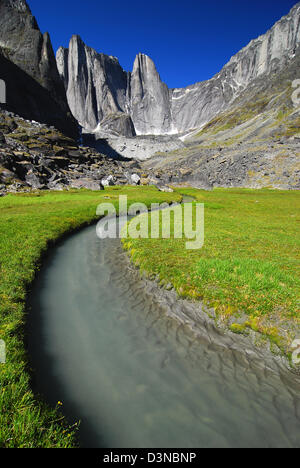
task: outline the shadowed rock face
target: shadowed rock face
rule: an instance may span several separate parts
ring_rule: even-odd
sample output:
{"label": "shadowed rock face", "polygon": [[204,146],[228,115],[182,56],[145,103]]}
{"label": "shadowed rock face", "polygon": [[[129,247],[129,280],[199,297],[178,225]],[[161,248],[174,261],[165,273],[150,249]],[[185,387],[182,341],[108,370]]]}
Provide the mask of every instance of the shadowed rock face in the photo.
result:
{"label": "shadowed rock face", "polygon": [[67,90],[68,101],[73,114],[87,130],[94,130],[108,114],[122,111],[130,115],[137,134],[174,134],[183,133],[202,126],[222,111],[226,110],[237,97],[257,78],[279,72],[292,61],[296,50],[300,43],[300,2],[290,12],[273,26],[267,33],[252,41],[232,58],[218,74],[210,80],[183,88],[169,90],[162,81],[151,59],[142,53],[136,57],[132,73],[125,73],[115,58],[100,54],[88,47],[75,35],[71,40],[69,50],[60,48],[57,53],[57,61],[60,74],[64,79]]}
{"label": "shadowed rock face", "polygon": [[116,136],[123,135],[127,137],[132,137],[136,136],[134,126],[130,115],[123,113],[119,112],[119,113],[110,114],[102,120],[101,125],[101,131],[105,133],[106,132],[111,135],[115,134]]}
{"label": "shadowed rock face", "polygon": [[[0,78],[8,80],[7,85],[13,80],[15,86],[11,86],[7,96],[7,107],[25,117],[57,125],[61,129],[75,136],[77,132],[77,124],[71,116],[66,97],[64,86],[59,75],[49,33],[42,34],[25,0],[0,0],[0,49],[1,63]],[[27,85],[31,78],[30,100],[25,94],[24,89],[24,79]],[[43,104],[42,110],[40,103],[41,99]]]}

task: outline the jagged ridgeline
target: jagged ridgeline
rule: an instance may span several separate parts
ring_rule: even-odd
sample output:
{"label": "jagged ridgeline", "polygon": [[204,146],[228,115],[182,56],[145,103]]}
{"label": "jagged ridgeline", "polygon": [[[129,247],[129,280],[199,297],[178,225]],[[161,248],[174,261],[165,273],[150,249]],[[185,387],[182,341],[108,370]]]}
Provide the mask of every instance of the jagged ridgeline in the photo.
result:
{"label": "jagged ridgeline", "polygon": [[77,123],[71,114],[67,101],[64,87],[58,72],[54,53],[48,33],[42,34],[35,19],[31,13],[29,6],[25,0],[0,0],[0,78],[6,82],[7,90],[7,109],[20,115],[25,118],[53,125],[71,136],[77,136]]}
{"label": "jagged ridgeline", "polygon": [[[269,91],[265,85],[265,79],[272,83],[274,76],[286,68],[291,69],[299,48],[300,38],[300,3],[297,3],[288,14],[275,24],[267,33],[252,41],[232,58],[217,75],[210,80],[192,85],[185,88],[169,89],[162,81],[152,60],[144,54],[137,54],[131,74],[125,72],[120,65],[117,58],[98,53],[83,43],[79,36],[72,36],[68,49],[60,48],[57,53],[57,65],[66,87],[68,102],[74,116],[87,131],[95,130],[110,131],[123,136],[181,134],[202,127],[219,114],[229,109],[237,98],[243,94],[243,101],[248,100],[245,91],[250,86],[263,87],[265,101],[269,96]],[[253,91],[250,92],[249,99],[253,99]],[[294,77],[298,78],[296,67]]]}
{"label": "jagged ridgeline", "polygon": [[[94,147],[106,157],[118,159],[133,159],[141,162],[140,172],[144,184],[176,185],[184,183],[200,188],[223,187],[235,187],[295,189],[300,187],[299,141],[300,107],[295,105],[293,83],[300,79],[300,2],[296,5],[265,34],[252,41],[232,58],[216,76],[209,80],[183,88],[170,89],[162,81],[153,61],[141,52],[136,56],[132,72],[124,71],[117,58],[100,53],[89,47],[76,35],[72,37],[68,49],[60,47],[55,57],[48,32],[43,35],[25,0],[0,0],[0,78],[6,82],[6,103],[0,106],[24,118],[52,126],[76,140],[78,136],[78,122],[83,128],[83,142]],[[24,122],[16,119],[13,126],[4,114],[2,125],[2,145],[7,145],[9,155],[14,148],[17,133],[22,140],[22,151],[37,145],[27,133],[37,134],[35,126],[24,135]],[[111,168],[111,173],[92,173],[92,168],[83,164],[79,157],[77,165],[73,160],[59,161],[77,174],[70,174],[70,180],[79,177],[100,179],[110,175],[124,184],[132,175],[121,172],[119,178]],[[76,141],[64,148],[59,135],[54,149],[45,137],[44,144],[52,157],[61,158],[78,149]],[[38,174],[38,186],[52,187],[47,179],[41,181]],[[26,174],[16,173],[19,184],[26,182]],[[60,167],[55,169],[59,180],[62,176]],[[9,171],[15,165],[6,165],[7,156],[3,164]],[[68,186],[69,180],[63,179],[62,187]],[[20,160],[21,166],[26,167],[25,161]],[[90,187],[90,180],[83,183]]]}

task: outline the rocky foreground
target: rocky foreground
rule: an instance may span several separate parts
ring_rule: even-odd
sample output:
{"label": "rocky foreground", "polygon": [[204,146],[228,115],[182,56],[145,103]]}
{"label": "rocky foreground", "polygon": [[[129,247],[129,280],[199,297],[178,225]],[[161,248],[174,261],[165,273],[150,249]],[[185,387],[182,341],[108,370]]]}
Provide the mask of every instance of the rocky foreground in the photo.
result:
{"label": "rocky foreground", "polygon": [[208,190],[214,187],[248,187],[252,188],[269,187],[283,189],[300,189],[300,168],[299,164],[300,140],[299,136],[282,137],[272,141],[252,141],[236,142],[229,146],[224,145],[224,141],[215,140],[211,148],[198,141],[194,143],[187,142],[178,150],[165,154],[157,154],[145,162],[123,158],[104,139],[98,149],[81,145],[73,139],[64,135],[54,127],[27,120],[3,110],[0,114],[0,194],[39,190],[60,190],[77,189],[102,190],[105,186],[124,185],[154,185],[162,191],[172,191],[171,186],[185,185]]}
{"label": "rocky foreground", "polygon": [[13,192],[50,189],[49,190],[79,189],[84,188],[94,190],[101,190],[105,185],[126,184],[139,184],[141,179],[137,172],[142,173],[138,163],[134,161],[121,161],[105,156],[92,148],[80,146],[75,140],[64,135],[53,127],[27,120],[5,111],[0,114],[0,194]]}
{"label": "rocky foreground", "polygon": [[[125,72],[116,58],[99,53],[84,44],[78,35],[72,37],[69,49],[60,48],[55,58],[49,34],[42,34],[26,0],[0,0],[0,78],[6,86],[6,96],[0,103],[0,193],[33,190],[59,190],[77,188],[100,190],[103,186],[132,184],[155,185],[162,190],[173,190],[169,186],[184,185],[207,189],[215,187],[237,187],[291,189],[300,189],[300,104],[298,96],[300,57],[300,3],[296,4],[287,16],[278,21],[267,33],[253,41],[232,58],[218,74],[210,80],[180,89],[169,89],[161,80],[153,62],[143,54],[137,55],[132,73]],[[80,125],[83,133],[82,145],[78,143]]]}
{"label": "rocky foreground", "polygon": [[279,138],[273,141],[246,142],[238,141],[230,146],[225,146],[223,141],[215,143],[211,147],[207,147],[202,143],[191,144],[184,149],[165,154],[159,154],[143,163],[144,172],[158,174],[164,184],[177,185],[186,185],[201,189],[212,189],[218,187],[236,187],[258,189],[265,188],[285,190],[300,190],[300,137],[293,137],[287,138]]}

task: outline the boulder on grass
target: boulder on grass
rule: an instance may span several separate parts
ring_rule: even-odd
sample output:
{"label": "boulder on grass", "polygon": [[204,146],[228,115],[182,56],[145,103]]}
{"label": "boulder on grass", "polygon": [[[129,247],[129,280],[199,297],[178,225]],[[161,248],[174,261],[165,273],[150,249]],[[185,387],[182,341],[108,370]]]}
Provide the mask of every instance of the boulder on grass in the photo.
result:
{"label": "boulder on grass", "polygon": [[92,180],[92,179],[83,178],[81,179],[80,179],[72,181],[70,187],[79,189],[83,188],[94,191],[99,191],[104,189],[102,183],[99,181]]}
{"label": "boulder on grass", "polygon": [[131,183],[134,185],[139,185],[141,180],[140,176],[137,174],[132,174],[130,180],[131,178]]}
{"label": "boulder on grass", "polygon": [[110,176],[106,177],[101,180],[101,183],[103,187],[114,186],[115,184],[114,178],[111,174]]}

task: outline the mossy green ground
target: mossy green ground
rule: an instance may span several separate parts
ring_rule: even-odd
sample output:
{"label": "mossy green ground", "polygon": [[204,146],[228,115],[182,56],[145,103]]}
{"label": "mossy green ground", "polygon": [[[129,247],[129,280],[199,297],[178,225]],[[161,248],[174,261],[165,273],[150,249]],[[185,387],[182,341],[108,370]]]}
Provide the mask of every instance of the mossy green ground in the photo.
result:
{"label": "mossy green ground", "polygon": [[[300,192],[284,192],[265,190],[218,189],[211,192],[206,192],[192,189],[180,189],[181,193],[194,196],[198,200],[205,203],[205,246],[199,251],[185,251],[185,240],[175,239],[126,239],[123,244],[131,251],[133,261],[143,269],[151,273],[160,275],[161,280],[172,283],[181,296],[205,301],[216,308],[219,317],[226,322],[231,318],[231,328],[237,332],[244,332],[246,328],[251,327],[267,335],[285,350],[299,331],[299,273],[300,265],[299,250]],[[96,220],[96,206],[103,201],[113,201],[117,206],[119,194],[127,194],[130,202],[140,201],[147,204],[180,199],[180,195],[157,192],[154,188],[112,188],[102,192],[77,191],[65,193],[39,193],[35,195],[10,195],[0,200],[0,338],[5,340],[7,347],[7,363],[0,366],[0,447],[72,447],[75,443],[76,427],[68,427],[58,407],[52,410],[33,394],[30,384],[30,375],[24,340],[25,306],[26,292],[38,269],[41,257],[48,247],[64,234]],[[246,320],[243,325],[235,324],[235,317],[246,314]]]}
{"label": "mossy green ground", "polygon": [[202,301],[217,311],[217,321],[228,325],[234,332],[247,333],[251,328],[270,338],[280,349],[289,354],[290,345],[294,338],[300,336],[300,315],[299,311],[300,291],[300,239],[299,235],[300,221],[300,193],[295,191],[256,190],[240,189],[218,189],[208,192],[191,189],[181,189],[180,192],[194,197],[205,204],[205,244],[201,250],[185,250],[185,239],[127,239],[123,241],[125,248],[130,250],[132,261],[144,271],[154,275],[158,275],[163,283],[171,283],[180,296]]}
{"label": "mossy green ground", "polygon": [[39,268],[41,256],[54,242],[65,234],[97,219],[96,208],[100,202],[112,201],[117,208],[119,194],[128,195],[129,202],[142,202],[146,203],[179,200],[181,195],[162,193],[153,188],[113,188],[101,192],[80,191],[52,193],[46,192],[28,195],[29,194],[9,195],[0,199],[0,338],[5,341],[7,349],[7,364],[0,364],[0,447],[72,447],[75,443],[76,426],[68,427],[58,407],[52,410],[33,394],[30,384],[30,373],[24,341],[25,307],[26,294]]}

